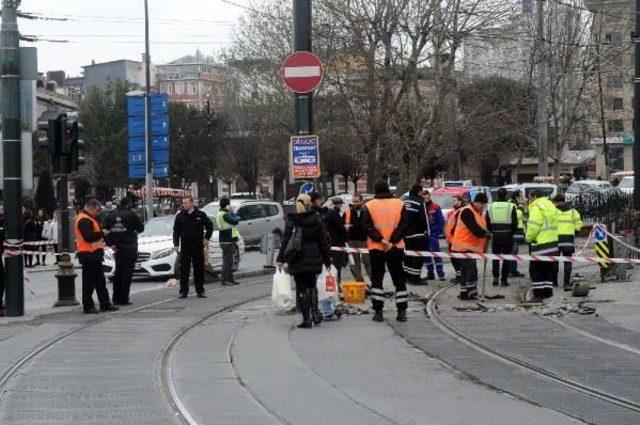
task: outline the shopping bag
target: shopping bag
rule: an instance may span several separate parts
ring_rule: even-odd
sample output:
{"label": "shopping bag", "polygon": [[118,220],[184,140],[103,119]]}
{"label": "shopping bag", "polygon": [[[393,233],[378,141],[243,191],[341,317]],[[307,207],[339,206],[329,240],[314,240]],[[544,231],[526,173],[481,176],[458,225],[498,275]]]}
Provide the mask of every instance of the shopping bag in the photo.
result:
{"label": "shopping bag", "polygon": [[318,300],[320,301],[335,297],[337,296],[338,289],[337,286],[337,269],[332,265],[329,273],[325,268],[318,278],[317,283]]}
{"label": "shopping bag", "polygon": [[291,277],[283,271],[277,269],[273,277],[272,296],[271,294],[272,305],[279,310],[291,310],[295,305],[294,296],[291,287]]}

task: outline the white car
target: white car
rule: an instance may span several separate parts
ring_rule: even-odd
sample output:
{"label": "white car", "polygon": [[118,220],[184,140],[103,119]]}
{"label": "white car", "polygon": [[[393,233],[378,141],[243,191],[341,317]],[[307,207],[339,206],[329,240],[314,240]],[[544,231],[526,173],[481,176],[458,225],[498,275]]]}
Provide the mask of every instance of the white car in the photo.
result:
{"label": "white car", "polygon": [[624,193],[628,195],[633,195],[634,191],[634,176],[624,176],[620,181],[620,182],[617,187]]}
{"label": "white car", "polygon": [[521,184],[511,184],[503,186],[508,192],[510,197],[515,191],[520,191],[521,196],[525,199],[529,199],[529,196],[532,190],[537,190],[550,199],[553,199],[558,193],[558,189],[555,184],[545,183],[523,183]]}
{"label": "white car", "polygon": [[[134,271],[134,277],[145,278],[157,278],[173,276],[175,273],[178,254],[174,251],[172,235],[175,216],[171,215],[152,219],[145,223],[145,231],[139,235],[138,242],[139,246],[137,259]],[[204,267],[210,271],[220,270],[222,264],[222,252],[218,240],[218,231],[214,231],[209,245],[209,263]],[[112,279],[115,271],[115,261],[112,249],[106,248],[103,265],[106,277]],[[237,270],[239,266],[241,257],[245,251],[244,240],[240,237],[234,259],[233,271]]]}
{"label": "white car", "polygon": [[596,193],[605,193],[613,189],[613,186],[608,181],[598,180],[579,180],[570,185],[567,189],[565,196],[566,200],[569,201],[575,200],[582,196],[583,198]]}

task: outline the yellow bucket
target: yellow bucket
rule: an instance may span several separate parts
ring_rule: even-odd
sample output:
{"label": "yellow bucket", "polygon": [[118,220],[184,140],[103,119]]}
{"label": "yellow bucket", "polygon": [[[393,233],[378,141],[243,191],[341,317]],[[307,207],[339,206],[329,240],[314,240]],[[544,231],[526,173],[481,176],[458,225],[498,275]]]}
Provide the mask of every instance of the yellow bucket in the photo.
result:
{"label": "yellow bucket", "polygon": [[365,300],[365,282],[347,281],[342,282],[343,298],[344,302],[349,303],[363,303]]}

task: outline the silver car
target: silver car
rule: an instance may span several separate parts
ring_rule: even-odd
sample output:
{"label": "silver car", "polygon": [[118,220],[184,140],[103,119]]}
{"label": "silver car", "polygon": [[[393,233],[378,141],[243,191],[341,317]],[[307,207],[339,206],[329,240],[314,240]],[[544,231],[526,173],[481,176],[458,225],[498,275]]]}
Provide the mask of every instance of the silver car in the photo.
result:
{"label": "silver car", "polygon": [[[235,209],[236,214],[239,215],[241,220],[238,226],[238,230],[247,246],[259,246],[264,235],[274,234],[277,247],[282,237],[285,226],[285,215],[282,206],[277,202],[254,200],[241,200],[231,199],[230,203]],[[215,217],[219,210],[219,202],[212,202],[201,209],[211,217],[215,224]]]}

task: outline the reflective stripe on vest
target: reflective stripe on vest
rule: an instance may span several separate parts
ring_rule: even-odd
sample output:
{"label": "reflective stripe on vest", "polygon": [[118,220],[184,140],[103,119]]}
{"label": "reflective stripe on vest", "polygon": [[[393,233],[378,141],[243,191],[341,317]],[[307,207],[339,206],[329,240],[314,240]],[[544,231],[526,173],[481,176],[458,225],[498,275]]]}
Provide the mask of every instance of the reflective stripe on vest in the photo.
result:
{"label": "reflective stripe on vest", "polygon": [[[478,238],[470,231],[462,219],[457,221],[457,226],[453,235],[451,250],[455,252],[469,252],[482,253],[485,249],[485,238]],[[479,213],[470,205],[460,209],[459,216],[460,218],[464,210],[470,210],[473,214],[476,222],[480,227],[486,231],[486,221],[483,215]]]}
{"label": "reflective stripe on vest", "polygon": [[231,229],[231,232],[232,238],[237,238],[239,237],[239,233],[236,226],[226,222],[224,218],[225,211],[219,211],[216,215],[216,223],[219,231],[223,231]]}
{"label": "reflective stripe on vest", "polygon": [[[374,226],[385,240],[389,241],[394,232],[397,228],[400,222],[404,204],[402,200],[390,198],[391,199],[375,199],[366,203],[366,208],[369,212]],[[367,244],[367,249],[384,250],[384,247],[382,243],[374,241],[368,237]],[[398,248],[404,248],[404,241],[401,241],[393,245]]]}
{"label": "reflective stripe on vest", "polygon": [[77,215],[74,228],[74,232],[76,240],[76,251],[84,253],[92,253],[105,248],[105,243],[103,238],[95,242],[88,242],[84,240],[82,235],[79,229],[79,223],[82,219],[86,219],[90,220],[92,224],[92,228],[93,232],[100,232],[100,227],[99,222],[94,218],[85,212],[83,211]]}

